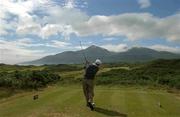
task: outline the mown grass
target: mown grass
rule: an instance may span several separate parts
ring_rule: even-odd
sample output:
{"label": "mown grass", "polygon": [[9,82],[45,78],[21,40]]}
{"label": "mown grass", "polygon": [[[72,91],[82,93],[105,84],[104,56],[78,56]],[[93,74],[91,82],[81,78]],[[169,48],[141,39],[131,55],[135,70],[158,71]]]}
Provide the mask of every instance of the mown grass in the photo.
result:
{"label": "mown grass", "polygon": [[[61,86],[57,85],[49,88],[47,88],[43,91],[35,92],[30,92],[18,94],[0,101],[0,116],[5,117],[96,117],[115,116],[119,116],[126,117],[124,116],[133,117],[180,117],[180,110],[179,112],[180,105],[180,97],[173,93],[168,93],[164,90],[154,90],[142,88],[128,87],[112,87],[100,86],[96,87],[95,92],[95,100],[97,108],[94,112],[90,111],[90,109],[85,106],[85,102],[81,87],[80,85],[76,86]],[[34,101],[31,97],[35,94],[39,94],[39,99]],[[158,102],[161,102],[162,108],[159,107]]]}

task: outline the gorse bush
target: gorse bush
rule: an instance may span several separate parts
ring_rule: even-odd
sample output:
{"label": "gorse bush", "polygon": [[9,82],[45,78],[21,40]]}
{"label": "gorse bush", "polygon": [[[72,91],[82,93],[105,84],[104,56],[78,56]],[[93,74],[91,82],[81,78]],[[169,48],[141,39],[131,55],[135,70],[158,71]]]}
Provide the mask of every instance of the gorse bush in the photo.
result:
{"label": "gorse bush", "polygon": [[75,71],[82,70],[83,66],[73,65],[60,64],[58,65],[45,65],[47,66],[43,69],[45,70],[53,72],[60,72],[71,71]]}
{"label": "gorse bush", "polygon": [[118,68],[120,69],[113,69],[107,72],[100,73],[97,79],[97,84],[131,84],[150,85],[166,85],[170,87],[174,87],[180,89],[180,60],[158,60],[144,65],[140,67],[133,68],[129,70]]}
{"label": "gorse bush", "polygon": [[36,89],[38,88],[47,86],[47,84],[54,83],[59,80],[60,80],[60,76],[54,73],[47,71],[43,70],[41,71],[16,71],[8,73],[9,72],[1,72],[0,75],[0,87],[6,87],[18,89],[26,89],[31,88]]}
{"label": "gorse bush", "polygon": [[[151,62],[145,63],[137,63],[129,64],[125,63],[111,64],[103,64],[101,67],[100,71],[97,76],[96,80],[96,84],[101,85],[106,85],[110,84],[115,85],[120,85],[118,84],[124,85],[128,84],[129,85],[144,85],[167,86],[176,88],[180,89],[180,59],[176,59],[178,60],[156,60]],[[0,65],[0,87],[23,88],[23,89],[27,88],[36,89],[40,87],[44,87],[48,85],[49,84],[54,83],[58,81],[60,81],[59,83],[71,85],[72,84],[80,84],[82,81],[84,72],[83,71],[83,65],[54,65],[32,66],[20,66],[6,65],[2,64],[4,65]],[[61,74],[62,78],[57,74]]]}

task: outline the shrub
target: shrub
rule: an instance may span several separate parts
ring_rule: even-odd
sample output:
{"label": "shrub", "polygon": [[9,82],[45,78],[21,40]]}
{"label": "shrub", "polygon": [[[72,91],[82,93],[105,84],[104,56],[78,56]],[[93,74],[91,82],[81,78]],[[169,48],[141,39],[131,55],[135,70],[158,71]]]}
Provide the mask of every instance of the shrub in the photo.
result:
{"label": "shrub", "polygon": [[60,80],[60,76],[57,74],[47,71],[43,70],[44,71],[17,71],[16,69],[16,71],[9,73],[3,73],[3,76],[1,72],[0,76],[1,74],[0,81],[0,85],[1,87],[22,88],[22,89],[25,88],[31,88],[36,89],[40,87],[44,87],[49,84],[51,83],[55,83],[56,81]]}

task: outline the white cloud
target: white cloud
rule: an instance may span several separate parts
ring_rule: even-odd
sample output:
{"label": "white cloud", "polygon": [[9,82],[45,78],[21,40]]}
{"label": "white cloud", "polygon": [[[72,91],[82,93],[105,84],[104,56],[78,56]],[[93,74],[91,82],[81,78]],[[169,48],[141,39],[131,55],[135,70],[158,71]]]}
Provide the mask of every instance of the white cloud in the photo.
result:
{"label": "white cloud", "polygon": [[122,52],[127,51],[128,47],[126,44],[119,44],[115,45],[111,44],[106,44],[108,45],[103,45],[99,46],[113,52]]}
{"label": "white cloud", "polygon": [[28,42],[28,39],[21,39],[23,40],[13,41],[0,40],[0,51],[1,55],[0,59],[0,63],[3,62],[3,63],[12,64],[18,63],[24,61],[28,61],[40,58],[46,55],[47,55],[44,51],[40,50],[34,50],[28,49],[25,47],[29,46],[30,42],[30,39]]}
{"label": "white cloud", "polygon": [[83,48],[83,50],[88,48],[90,46],[86,46],[82,45],[83,46],[74,46],[68,49],[75,50],[82,50]]}
{"label": "white cloud", "polygon": [[[7,35],[9,33],[5,30],[9,29],[7,28],[7,24],[8,24],[6,20],[0,19],[0,28],[0,35]],[[1,25],[1,24],[5,24],[3,25]]]}
{"label": "white cloud", "polygon": [[1,1],[0,4],[2,10],[5,11],[6,11],[15,15],[21,16],[27,14],[27,13],[32,11],[33,7],[33,4],[31,2],[33,1],[21,1],[15,2],[8,0],[3,0],[5,1]]}
{"label": "white cloud", "polygon": [[[27,34],[31,34],[39,36],[44,39],[44,38],[48,38],[53,35],[62,35],[65,39],[69,39],[70,35],[74,33],[79,36],[90,36],[95,35],[112,36],[124,36],[128,38],[126,39],[133,40],[141,39],[158,38],[164,38],[170,41],[180,41],[180,14],[178,13],[174,15],[168,17],[160,18],[156,17],[149,13],[128,13],[116,15],[108,16],[96,15],[98,16],[89,16],[85,13],[74,7],[73,8],[73,4],[76,4],[76,0],[68,0],[64,3],[70,4],[71,8],[67,8],[64,6],[58,5],[49,0],[30,0],[26,1],[22,0],[16,1],[7,0],[0,3],[1,10],[0,11],[1,15],[0,16],[0,22],[6,25],[0,25],[0,35],[6,35],[8,34],[7,30],[11,29],[12,30],[16,30],[16,34],[22,35],[26,36]],[[39,16],[34,14],[34,10],[38,10],[45,15]],[[10,16],[8,14],[17,16],[17,18],[14,18],[10,21],[5,20]],[[141,3],[148,3],[141,1]]]}
{"label": "white cloud", "polygon": [[117,40],[117,38],[109,37],[107,38],[105,38],[102,40],[109,41]]}
{"label": "white cloud", "polygon": [[[0,19],[0,23],[5,25],[1,26],[0,27],[0,33],[7,34],[8,34],[7,31],[8,29],[12,30],[16,30],[17,33],[15,34],[20,34],[24,35],[29,34],[37,34],[40,29],[40,25],[35,19],[36,15],[33,13],[36,9],[41,7],[48,6],[48,5],[50,1],[48,0],[27,0],[29,1],[21,0],[16,1],[10,0],[5,0],[0,2],[0,12],[1,14]],[[7,20],[8,18],[10,20],[8,21]],[[4,24],[5,21],[8,23],[6,23]],[[4,22],[1,21],[5,20]],[[10,15],[11,17],[11,18],[9,17]]]}
{"label": "white cloud", "polygon": [[62,30],[62,26],[60,25],[50,24],[48,24],[44,26],[41,31],[40,36],[43,38],[47,38],[52,35],[57,35],[59,31],[60,32]]}
{"label": "white cloud", "polygon": [[[83,45],[81,49],[81,46],[73,45],[70,43],[62,41],[54,40],[53,40],[51,41],[50,42],[45,44],[44,46],[53,48],[60,49],[63,51],[73,51],[71,50],[75,51],[78,50],[85,49],[90,46],[85,46]],[[88,44],[90,44],[89,42]]]}
{"label": "white cloud", "polygon": [[[69,39],[71,34],[75,34],[78,36],[90,36],[95,35],[112,36],[124,36],[128,38],[126,39],[133,40],[155,38],[164,38],[170,41],[180,41],[180,14],[178,13],[174,15],[168,17],[160,18],[156,17],[149,13],[126,13],[117,15],[107,16],[98,15],[96,16],[89,16],[85,13],[73,7],[69,8],[64,7],[55,4],[51,1],[47,0],[40,0],[36,1],[36,0],[23,1],[13,2],[8,0],[1,3],[1,7],[2,17],[1,15],[0,20],[4,25],[0,25],[0,31],[1,35],[5,35],[9,33],[6,31],[10,29],[15,30],[16,28],[16,34],[22,35],[26,36],[27,34],[31,34],[39,36],[44,39],[48,38],[53,35],[62,35],[65,39]],[[10,23],[5,20],[8,16],[8,14],[12,14],[18,16],[17,19],[13,19]],[[39,16],[32,13],[36,10],[38,10],[44,14],[43,16]],[[68,0],[67,3],[75,3],[75,0]]]}
{"label": "white cloud", "polygon": [[163,45],[151,45],[153,46],[149,46],[149,48],[159,51],[166,51],[176,53],[180,53],[180,47],[174,47]]}
{"label": "white cloud", "polygon": [[[63,7],[59,6],[48,0],[41,0],[35,1],[37,0],[21,1],[13,1],[7,0],[7,1],[0,3],[1,13],[0,19],[1,23],[6,25],[0,25],[0,35],[4,35],[8,34],[7,29],[15,30],[17,35],[22,35],[26,36],[28,34],[37,35],[41,37],[42,38],[47,38],[52,35],[54,35],[61,34],[65,39],[69,39],[69,37],[72,33],[76,33],[77,32],[73,30],[72,26],[77,25],[81,22],[84,22],[88,17],[86,14],[77,9],[73,7],[71,8]],[[33,13],[36,9],[37,10],[45,15],[41,17]],[[8,15],[12,16],[10,23],[5,20],[9,17]],[[75,2],[72,0],[68,0],[67,3],[69,4]],[[16,18],[14,21],[14,16],[16,16]],[[17,25],[9,25],[12,24],[12,23]]]}
{"label": "white cloud", "polygon": [[60,5],[63,6],[65,8],[71,9],[72,8],[82,8],[87,7],[87,0],[64,0],[64,4]]}
{"label": "white cloud", "polygon": [[46,7],[51,5],[52,4],[54,3],[49,0],[4,0],[0,2],[1,10],[11,13],[18,16],[23,16],[33,12],[35,10],[39,7]]}
{"label": "white cloud", "polygon": [[70,36],[69,38],[70,34],[74,33],[73,29],[72,29],[71,25],[67,25],[53,24],[48,24],[42,28],[40,35],[42,38],[46,39],[50,36],[52,35],[56,35],[61,34],[64,38],[65,40],[69,40]]}
{"label": "white cloud", "polygon": [[64,5],[65,8],[75,8],[76,5],[75,4],[74,0],[64,0],[66,1]]}
{"label": "white cloud", "polygon": [[88,20],[89,16],[85,13],[79,10],[80,9],[72,8],[70,9],[61,7],[59,6],[51,6],[53,7],[49,7],[46,12],[48,15],[43,18],[43,19],[45,23],[54,24],[62,24],[73,25],[77,24],[78,26],[78,24]]}
{"label": "white cloud", "polygon": [[54,40],[50,42],[53,42],[49,45],[52,47],[59,48],[65,48],[69,46],[71,46],[71,44],[66,42]]}
{"label": "white cloud", "polygon": [[12,31],[13,29],[16,25],[17,24],[13,21],[15,20],[11,20],[11,22],[9,21],[8,20],[10,16],[10,14],[6,13],[4,10],[0,9],[0,35],[7,35],[10,33],[7,31],[11,29]]}
{"label": "white cloud", "polygon": [[74,30],[76,30],[78,35],[81,36],[97,35],[99,34],[105,36],[124,36],[128,38],[130,40],[147,39],[156,38],[164,38],[171,41],[180,41],[180,14],[176,14],[168,17],[163,18],[159,18],[152,15],[153,14],[145,13],[125,13],[127,14],[123,14],[111,16],[92,16],[87,22],[79,24],[78,26],[74,26]]}
{"label": "white cloud", "polygon": [[33,43],[32,39],[28,38],[22,38],[24,39],[20,39],[13,41],[9,41],[12,43],[13,43],[17,46],[24,48],[30,48],[35,47],[44,46],[48,47],[49,46],[45,43],[46,44],[40,43]]}
{"label": "white cloud", "polygon": [[36,22],[35,23],[34,17],[27,14],[28,15],[21,16],[20,15],[19,20],[16,32],[18,33],[16,34],[24,35],[29,34],[33,34],[38,35],[41,30],[41,25]]}
{"label": "white cloud", "polygon": [[72,28],[77,25],[78,25],[83,22],[87,21],[89,16],[87,16],[83,11],[82,13],[79,9],[71,8],[71,9],[59,6],[51,6],[53,7],[49,7],[46,11],[47,11],[46,13],[47,15],[43,17],[43,18],[40,22],[41,24],[45,24],[47,25],[43,25],[41,29],[41,34],[39,36],[43,38],[47,38],[52,35],[55,35],[60,34],[67,40],[68,40],[71,34],[77,32]]}
{"label": "white cloud", "polygon": [[140,5],[140,8],[147,8],[151,6],[151,4],[150,0],[138,0],[138,4]]}

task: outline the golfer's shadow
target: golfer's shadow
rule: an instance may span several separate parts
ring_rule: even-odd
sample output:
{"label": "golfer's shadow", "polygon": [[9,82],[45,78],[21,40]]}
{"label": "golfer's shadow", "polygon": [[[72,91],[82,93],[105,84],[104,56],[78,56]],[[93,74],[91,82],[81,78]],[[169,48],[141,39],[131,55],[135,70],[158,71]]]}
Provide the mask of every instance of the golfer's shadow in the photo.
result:
{"label": "golfer's shadow", "polygon": [[99,113],[103,114],[107,116],[114,116],[123,117],[127,117],[127,114],[119,113],[119,112],[107,109],[104,109],[99,107],[95,107],[95,110],[93,110]]}

